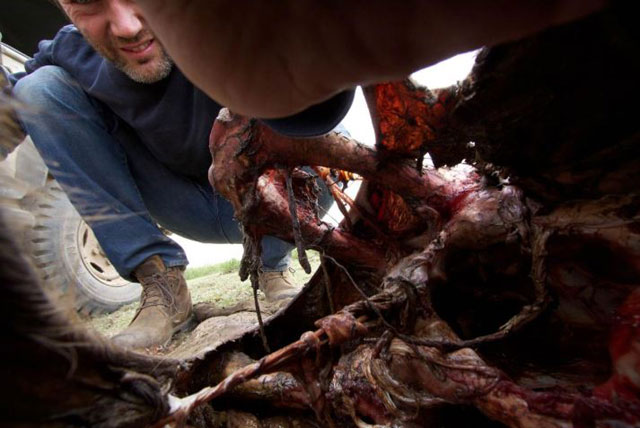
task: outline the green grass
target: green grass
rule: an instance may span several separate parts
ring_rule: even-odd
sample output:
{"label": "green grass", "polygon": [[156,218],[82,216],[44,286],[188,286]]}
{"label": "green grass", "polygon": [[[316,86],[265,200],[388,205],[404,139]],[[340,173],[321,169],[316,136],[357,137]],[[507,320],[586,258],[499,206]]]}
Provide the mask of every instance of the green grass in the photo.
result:
{"label": "green grass", "polygon": [[[221,263],[191,268],[187,268],[185,272],[185,280],[191,280],[217,273],[218,274],[225,274],[239,271],[240,261],[235,258]],[[307,254],[311,262],[319,259],[318,253],[312,250],[308,250]],[[297,266],[298,253],[296,249],[294,249],[291,254],[292,260],[292,264]]]}
{"label": "green grass", "polygon": [[218,264],[189,268],[185,271],[185,279],[190,280],[198,278],[216,273],[221,274],[225,274],[233,272],[238,270],[240,265],[240,261],[234,258],[234,259],[229,260]]}

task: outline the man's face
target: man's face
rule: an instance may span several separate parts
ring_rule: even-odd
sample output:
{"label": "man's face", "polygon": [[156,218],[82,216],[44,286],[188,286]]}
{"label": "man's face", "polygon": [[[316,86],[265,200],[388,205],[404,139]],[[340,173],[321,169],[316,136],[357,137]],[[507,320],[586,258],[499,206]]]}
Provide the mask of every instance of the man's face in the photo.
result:
{"label": "man's face", "polygon": [[58,0],[69,18],[94,48],[99,53],[135,81],[142,83],[154,83],[168,76],[172,68],[172,62],[159,42],[149,29],[139,9],[132,0]]}

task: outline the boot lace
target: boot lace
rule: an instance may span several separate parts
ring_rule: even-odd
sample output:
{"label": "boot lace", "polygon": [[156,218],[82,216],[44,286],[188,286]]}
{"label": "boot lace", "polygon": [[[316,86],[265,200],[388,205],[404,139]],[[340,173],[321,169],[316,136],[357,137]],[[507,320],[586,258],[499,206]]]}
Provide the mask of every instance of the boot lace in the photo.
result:
{"label": "boot lace", "polygon": [[145,278],[141,299],[141,303],[137,311],[136,316],[143,309],[155,306],[160,306],[168,308],[176,308],[176,303],[173,291],[168,283],[166,274],[158,273]]}

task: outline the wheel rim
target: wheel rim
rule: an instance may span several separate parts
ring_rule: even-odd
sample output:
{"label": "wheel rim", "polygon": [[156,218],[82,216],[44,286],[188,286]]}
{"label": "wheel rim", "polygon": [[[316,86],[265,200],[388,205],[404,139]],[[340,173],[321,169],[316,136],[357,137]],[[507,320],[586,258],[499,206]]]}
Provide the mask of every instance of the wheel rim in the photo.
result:
{"label": "wheel rim", "polygon": [[116,270],[106,256],[99,244],[93,232],[85,222],[81,221],[78,227],[77,237],[77,241],[80,257],[87,271],[96,279],[105,285],[111,287],[122,287],[130,284],[125,279],[121,278]]}

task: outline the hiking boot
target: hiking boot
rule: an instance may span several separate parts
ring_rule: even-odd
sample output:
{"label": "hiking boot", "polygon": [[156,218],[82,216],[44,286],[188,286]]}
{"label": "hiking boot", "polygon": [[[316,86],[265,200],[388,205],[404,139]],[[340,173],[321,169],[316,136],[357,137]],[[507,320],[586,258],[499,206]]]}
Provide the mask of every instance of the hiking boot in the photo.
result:
{"label": "hiking boot", "polygon": [[289,299],[295,297],[300,292],[301,288],[296,285],[293,277],[289,269],[282,272],[277,271],[260,273],[259,278],[259,289],[265,294],[266,300],[271,302],[284,299]]}
{"label": "hiking boot", "polygon": [[183,273],[184,267],[176,267],[166,268],[161,258],[157,255],[149,258],[136,268],[134,275],[143,288],[140,305],[130,325],[124,330],[113,337],[112,342],[117,345],[129,348],[144,348],[166,344],[175,332],[187,326],[191,318],[192,308],[190,294]]}

